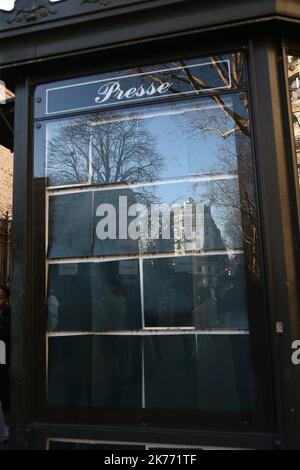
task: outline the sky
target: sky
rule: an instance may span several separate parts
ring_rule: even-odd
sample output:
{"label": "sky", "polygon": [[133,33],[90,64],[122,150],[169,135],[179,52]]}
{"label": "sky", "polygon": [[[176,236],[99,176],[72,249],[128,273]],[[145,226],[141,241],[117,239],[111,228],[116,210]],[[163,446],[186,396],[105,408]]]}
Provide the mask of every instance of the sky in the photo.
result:
{"label": "sky", "polygon": [[[12,10],[14,6],[15,0],[0,0],[0,9],[7,10],[7,11]],[[61,1],[59,0],[49,0],[52,2]]]}

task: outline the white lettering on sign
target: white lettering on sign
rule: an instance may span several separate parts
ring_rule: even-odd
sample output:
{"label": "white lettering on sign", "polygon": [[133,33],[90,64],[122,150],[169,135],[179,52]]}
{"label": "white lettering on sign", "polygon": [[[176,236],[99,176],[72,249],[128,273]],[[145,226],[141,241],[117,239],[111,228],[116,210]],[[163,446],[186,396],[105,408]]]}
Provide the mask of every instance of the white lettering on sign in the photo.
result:
{"label": "white lettering on sign", "polygon": [[114,98],[118,100],[146,97],[156,95],[154,94],[162,95],[168,91],[172,85],[172,82],[165,82],[156,86],[152,83],[147,87],[140,85],[138,88],[134,87],[124,90],[121,87],[119,81],[111,81],[101,86],[98,91],[98,95],[95,99],[96,104],[101,104],[107,101],[111,98]]}
{"label": "white lettering on sign", "polygon": [[[172,67],[167,66],[162,69],[139,73],[132,73],[123,76],[115,75],[101,80],[82,81],[71,84],[46,88],[46,115],[50,115],[105,106],[115,106],[122,102],[146,101],[162,97],[185,95],[198,95],[210,90],[231,89],[232,84],[230,62],[229,60],[212,61],[195,64]],[[183,71],[190,71],[199,81],[209,77],[209,83],[199,89],[184,79]],[[218,72],[221,67],[226,80],[222,79]],[[43,113],[43,109],[39,109],[38,114]]]}
{"label": "white lettering on sign", "polygon": [[4,342],[2,341],[0,341],[0,365],[6,365],[6,346]]}
{"label": "white lettering on sign", "polygon": [[[191,199],[182,205],[178,204],[151,204],[151,208],[141,204],[136,204],[128,205],[127,196],[120,196],[118,207],[108,203],[101,204],[97,207],[96,216],[101,218],[96,227],[96,235],[99,240],[104,240],[108,239],[113,240],[120,239],[125,240],[129,239],[146,241],[153,240],[173,240],[184,243],[185,249],[190,251],[203,248],[204,242],[204,204],[197,203]],[[117,237],[117,226],[119,229]]]}
{"label": "white lettering on sign", "polygon": [[300,340],[295,340],[292,344],[292,349],[295,350],[292,355],[292,363],[295,365],[300,365]]}

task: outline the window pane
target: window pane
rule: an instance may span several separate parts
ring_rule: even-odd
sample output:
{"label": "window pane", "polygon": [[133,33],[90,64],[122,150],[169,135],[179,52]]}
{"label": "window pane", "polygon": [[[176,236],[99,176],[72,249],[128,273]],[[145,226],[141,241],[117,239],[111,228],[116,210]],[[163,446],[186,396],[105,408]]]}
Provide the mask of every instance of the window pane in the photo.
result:
{"label": "window pane", "polygon": [[202,182],[182,183],[125,189],[51,196],[49,204],[49,258],[96,256],[129,255],[143,253],[168,253],[181,254],[197,250],[208,250],[241,249],[242,245],[239,189],[237,179],[210,181],[204,184]]}
{"label": "window pane", "polygon": [[58,122],[47,123],[46,132],[47,177],[49,186],[55,186],[71,184],[87,184],[89,181],[89,158],[91,150],[91,138],[86,120],[66,120]]}
{"label": "window pane", "polygon": [[242,335],[233,336],[229,335],[220,336],[202,335],[175,335],[173,336],[156,336],[145,338],[145,370],[146,408],[184,409],[192,410],[245,411],[252,409],[249,337]]}
{"label": "window pane", "polygon": [[127,336],[89,336],[59,337],[50,337],[48,341],[49,354],[48,381],[48,404],[55,405],[90,407],[121,408],[142,408],[142,365],[141,342],[139,338]]}
{"label": "window pane", "polygon": [[77,336],[73,337],[50,337],[48,341],[48,403],[52,405],[81,406],[90,406],[91,396],[91,382],[92,366],[91,359],[92,355],[93,339],[91,336]]}
{"label": "window pane", "polygon": [[137,260],[125,260],[121,261],[102,263],[86,263],[50,265],[49,269],[48,292],[48,331],[111,331],[129,329],[140,329],[142,324],[140,293],[139,272],[139,264]]}
{"label": "window pane", "polygon": [[[138,183],[148,183],[158,180],[206,174],[233,173],[237,172],[238,145],[242,137],[233,131],[236,121],[247,136],[248,119],[245,104],[237,95],[190,101],[182,103],[170,103],[166,105],[146,106],[129,111],[117,112],[113,111],[81,116],[76,118],[51,121],[42,124],[37,134],[36,147],[36,156],[46,154],[46,175],[48,186],[58,186],[82,184]],[[36,165],[36,171],[42,173],[42,166]],[[244,146],[250,143],[243,138]]]}
{"label": "window pane", "polygon": [[242,255],[237,256],[220,255],[205,257],[198,256],[145,260],[144,264],[145,326],[150,327],[171,327],[188,326],[200,329],[228,328],[235,329],[248,329],[248,320],[244,258]]}
{"label": "window pane", "polygon": [[[107,408],[142,408],[143,394],[146,408],[159,408],[196,410],[249,411],[252,407],[250,362],[249,357],[249,338],[245,335],[224,335],[220,336],[202,335],[162,335],[158,336],[135,337],[129,336],[66,337],[49,338],[49,378],[49,403],[53,405],[102,407]],[[145,393],[142,387],[143,365],[142,345],[144,341],[144,357]]]}
{"label": "window pane", "polygon": [[53,258],[82,256],[90,256],[92,252],[92,203],[93,201],[91,193],[77,193],[58,196],[54,196],[49,199],[49,242],[48,257]]}
{"label": "window pane", "polygon": [[[205,58],[102,75],[87,77],[39,86],[36,93],[42,98],[36,105],[35,156],[35,188],[42,208],[45,194],[46,210],[47,307],[48,404],[55,406],[93,408],[94,420],[111,419],[129,420],[128,409],[133,423],[141,422],[153,413],[153,423],[162,422],[164,415],[175,423],[185,414],[187,427],[213,418],[219,428],[225,423],[216,421],[222,414],[241,426],[245,416],[261,426],[266,416],[257,417],[258,410],[267,409],[270,393],[260,388],[265,376],[263,340],[257,332],[263,325],[262,281],[255,190],[252,167],[252,148],[247,96],[244,89],[243,54],[226,55],[231,67],[220,64],[224,57]],[[174,79],[170,96],[145,95],[143,85],[138,91],[134,84],[136,80],[146,83],[153,79],[157,85],[161,76]],[[121,87],[128,87],[127,94],[107,89],[111,78]],[[255,355],[250,356],[251,331],[255,331]],[[206,68],[193,69],[200,64]]]}
{"label": "window pane", "polygon": [[142,408],[142,346],[140,337],[128,336],[98,336],[94,338],[93,363],[93,383],[91,399],[91,405],[95,407],[116,408],[120,409],[129,408],[135,409]]}

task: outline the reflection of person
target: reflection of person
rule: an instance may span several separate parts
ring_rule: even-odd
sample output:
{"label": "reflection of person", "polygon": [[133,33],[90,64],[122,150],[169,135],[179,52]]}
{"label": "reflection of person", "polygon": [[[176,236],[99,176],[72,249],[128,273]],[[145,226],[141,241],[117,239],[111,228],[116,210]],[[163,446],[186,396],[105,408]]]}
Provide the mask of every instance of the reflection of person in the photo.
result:
{"label": "reflection of person", "polygon": [[112,286],[107,288],[106,292],[102,299],[103,307],[105,311],[105,316],[108,323],[113,329],[120,330],[125,327],[125,322],[126,308],[124,298],[119,290],[117,286]]}
{"label": "reflection of person", "polygon": [[0,285],[0,339],[1,343],[5,345],[4,348],[4,354],[1,362],[0,363],[0,399],[2,406],[3,411],[6,424],[5,431],[5,440],[7,440],[8,436],[9,412],[10,408],[9,403],[9,377],[10,355],[10,307],[8,303],[10,294],[8,287],[4,285]]}
{"label": "reflection of person", "polygon": [[[248,335],[230,335],[232,361],[237,399],[240,414],[243,420],[247,422],[251,419],[252,397],[252,387],[250,346]],[[226,287],[224,293],[220,306],[223,313],[224,323],[225,327],[233,329],[248,329],[248,310],[246,300],[246,279],[244,265],[238,265],[234,276],[230,277],[225,280]]]}
{"label": "reflection of person", "polygon": [[49,293],[47,305],[48,307],[48,331],[54,331],[57,329],[59,316],[58,310],[59,306],[59,303],[53,291],[50,290]]}
{"label": "reflection of person", "polygon": [[214,327],[217,323],[217,301],[215,295],[214,289],[207,288],[200,289],[200,297],[198,306],[196,306],[193,312],[194,320],[194,324],[196,328],[201,328],[205,329]]}
{"label": "reflection of person", "polygon": [[221,304],[223,312],[224,320],[225,327],[243,329],[247,329],[248,327],[247,309],[246,302],[246,283],[244,279],[240,279],[238,276],[229,280],[229,284],[227,289],[225,290]]}
{"label": "reflection of person", "polygon": [[142,327],[140,299],[140,292],[139,277],[134,275],[135,276],[125,275],[122,280],[122,285],[124,294],[124,298],[126,310],[126,321],[124,327],[127,329],[139,329]]}
{"label": "reflection of person", "polygon": [[114,279],[110,285],[106,286],[104,294],[100,301],[98,301],[97,310],[97,316],[95,316],[94,321],[93,328],[97,331],[121,330],[125,328],[126,324],[126,306],[123,294],[121,288],[120,284],[117,279]]}

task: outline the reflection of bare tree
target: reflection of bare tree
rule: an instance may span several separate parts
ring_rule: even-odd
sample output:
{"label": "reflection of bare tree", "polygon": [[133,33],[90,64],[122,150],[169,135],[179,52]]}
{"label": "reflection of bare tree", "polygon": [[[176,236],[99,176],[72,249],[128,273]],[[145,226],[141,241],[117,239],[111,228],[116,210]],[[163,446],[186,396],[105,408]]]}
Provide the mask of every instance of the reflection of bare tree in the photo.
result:
{"label": "reflection of bare tree", "polygon": [[[206,112],[193,112],[183,115],[180,124],[188,135],[192,135],[200,132],[208,134],[217,135],[221,142],[219,147],[218,164],[212,169],[217,173],[238,174],[238,183],[234,184],[221,180],[207,185],[207,199],[210,205],[216,205],[223,209],[223,235],[230,239],[233,248],[242,236],[248,261],[248,269],[254,276],[258,275],[258,243],[257,220],[252,164],[247,95],[243,92],[239,94],[239,106],[230,106],[226,98],[219,95],[210,95],[207,99],[212,101],[214,108]],[[183,84],[188,85],[188,89],[193,89],[200,93],[211,86],[209,73],[205,78],[197,73],[197,68],[181,68],[189,65],[182,61],[170,64],[170,70],[174,67],[181,67],[177,70],[171,70],[167,71],[167,77],[172,79],[173,87],[172,91],[177,93],[185,89]],[[230,87],[231,91],[243,88],[244,74],[243,70],[244,54],[235,52],[231,57],[231,75],[229,76],[228,69],[222,61],[223,57],[211,57],[210,60],[222,82],[226,86]],[[162,83],[165,79],[161,74],[157,76],[153,72],[152,79]]]}
{"label": "reflection of bare tree", "polygon": [[249,272],[255,275],[259,275],[257,260],[259,248],[258,240],[257,219],[257,215],[253,175],[250,140],[245,134],[237,133],[236,138],[236,148],[233,153],[231,145],[227,146],[225,141],[218,159],[218,167],[223,173],[232,171],[234,164],[238,166],[239,177],[235,184],[230,185],[225,181],[219,181],[208,186],[208,197],[211,204],[216,204],[224,209],[224,235],[230,239],[233,247],[236,246],[236,242],[241,235],[242,237],[245,251],[247,256]]}
{"label": "reflection of bare tree", "polygon": [[146,182],[153,181],[156,177],[160,170],[162,165],[162,159],[156,151],[156,139],[145,129],[143,121],[135,118],[123,121],[115,119],[111,120],[106,116],[108,123],[105,122],[94,126],[92,134],[93,160],[93,178],[95,183],[104,183],[124,181],[129,182]]}
{"label": "reflection of bare tree", "polygon": [[[203,90],[214,89],[214,83],[210,81],[210,73],[206,77],[202,77],[201,73],[197,75],[197,69],[191,69],[185,61],[177,61],[169,65],[169,70],[163,74],[156,75],[153,73],[148,75],[152,80],[161,84],[167,79],[173,81],[169,91],[176,93],[181,93],[185,91],[193,89],[200,94]],[[223,57],[212,56],[210,59],[211,63],[225,87],[230,87],[231,91],[243,87],[244,75],[244,53],[233,53],[230,61],[231,65],[230,73],[229,77],[228,69],[224,64]],[[226,133],[221,135],[225,136],[229,133],[239,130],[249,137],[249,119],[243,114],[238,113],[237,111],[226,106],[224,99],[219,95],[210,95],[210,99],[219,107],[232,123],[232,127]],[[241,99],[243,100],[244,108],[248,110],[248,102],[246,94],[242,94]],[[144,72],[139,67],[135,69],[139,73]],[[175,67],[180,67],[176,70],[171,70]],[[184,88],[184,85],[188,85],[188,88]]]}
{"label": "reflection of bare tree", "polygon": [[145,128],[142,120],[135,118],[122,120],[112,114],[105,113],[105,118],[96,115],[90,119],[84,118],[69,121],[64,125],[60,122],[60,126],[53,131],[48,144],[47,170],[51,185],[71,184],[92,182],[96,184],[147,182],[152,181],[159,172],[162,166],[162,159],[156,150],[156,140]]}
{"label": "reflection of bare tree", "polygon": [[[48,173],[52,184],[90,183],[101,184],[124,182],[131,183],[137,182],[146,183],[155,180],[161,172],[163,160],[156,150],[156,140],[146,128],[145,123],[134,114],[118,114],[112,112],[93,116],[89,118],[73,120],[56,130],[50,140],[48,150]],[[181,114],[181,120],[176,114],[176,123],[182,127],[187,138],[192,135],[206,134],[217,140],[219,146],[216,166],[209,168],[210,172],[238,175],[236,183],[223,180],[207,184],[206,204],[215,205],[223,209],[223,236],[230,240],[232,247],[240,246],[241,236],[250,261],[249,270],[257,275],[257,256],[258,252],[257,219],[253,181],[247,95],[243,92],[233,98],[224,96],[208,94],[206,99],[214,105],[203,112],[197,110]],[[244,54],[234,53],[230,58],[230,77],[223,57],[210,57],[213,73],[208,70],[202,73],[199,68],[189,68],[186,62],[180,61],[170,64],[164,73],[153,73],[146,75],[158,84],[170,79],[173,93],[182,93],[193,88],[200,96],[202,90],[214,87],[217,82],[225,85],[230,91],[243,89],[244,72],[243,68]],[[154,201],[154,187],[145,186],[141,189],[135,188],[135,201],[144,204]],[[137,67],[137,73],[146,71]]]}
{"label": "reflection of bare tree", "polygon": [[87,182],[89,171],[89,147],[87,144],[85,134],[87,131],[85,123],[78,120],[76,121],[69,121],[64,125],[62,123],[52,131],[48,141],[47,156],[47,174],[50,185],[60,185]]}

